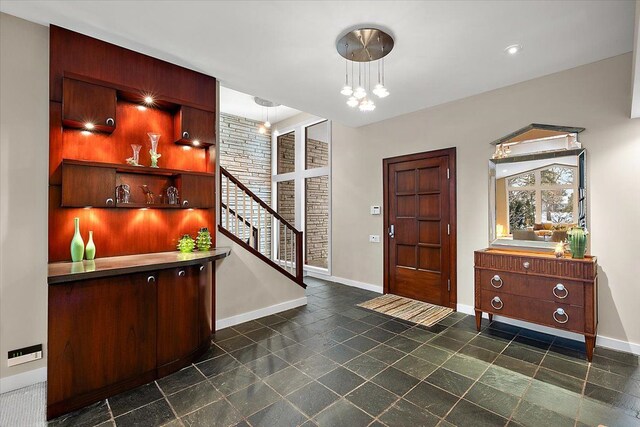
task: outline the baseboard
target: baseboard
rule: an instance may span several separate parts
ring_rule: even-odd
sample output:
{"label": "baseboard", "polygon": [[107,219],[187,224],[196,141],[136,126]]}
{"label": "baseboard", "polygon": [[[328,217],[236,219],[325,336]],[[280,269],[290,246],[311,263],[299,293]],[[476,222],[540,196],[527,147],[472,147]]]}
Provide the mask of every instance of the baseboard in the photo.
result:
{"label": "baseboard", "polygon": [[309,271],[307,274],[308,276],[326,280],[365,290],[375,292],[382,294],[383,292],[383,286],[375,285],[350,279],[343,278],[335,276],[326,275]]}
{"label": "baseboard", "polygon": [[[493,319],[504,323],[520,327],[524,327],[532,330],[578,341],[584,342],[584,336],[576,333],[551,328],[527,322],[495,315]],[[613,338],[598,335],[596,338],[596,346],[602,347],[625,352],[640,355],[640,344],[633,343]],[[472,306],[461,304],[457,304],[457,311],[467,314],[474,315],[476,310]],[[488,314],[483,312],[483,318],[488,319]]]}
{"label": "baseboard", "polygon": [[11,376],[0,378],[0,394],[4,393],[39,383],[47,380],[47,367],[42,367]]}
{"label": "baseboard", "polygon": [[284,302],[252,311],[233,316],[227,318],[216,320],[216,330],[219,330],[263,317],[274,314],[294,308],[308,304],[307,303],[307,296],[301,298]]}

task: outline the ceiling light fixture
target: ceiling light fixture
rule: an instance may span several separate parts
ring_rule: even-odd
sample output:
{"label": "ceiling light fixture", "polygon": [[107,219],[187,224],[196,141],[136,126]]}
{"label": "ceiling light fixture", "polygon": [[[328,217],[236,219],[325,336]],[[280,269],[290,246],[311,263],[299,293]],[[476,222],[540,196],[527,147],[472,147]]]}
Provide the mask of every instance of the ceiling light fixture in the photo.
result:
{"label": "ceiling light fixture", "polygon": [[258,97],[254,97],[254,102],[258,105],[262,107],[262,113],[266,108],[266,119],[263,123],[259,128],[259,133],[263,134],[267,133],[265,132],[272,127],[272,123],[269,120],[269,108],[275,108],[276,118],[277,123],[277,108],[280,104]]}
{"label": "ceiling light fixture", "polygon": [[515,44],[508,46],[503,50],[510,55],[514,55],[518,53],[522,50],[522,45],[518,44]]}
{"label": "ceiling light fixture", "polygon": [[[375,109],[375,103],[368,95],[371,90],[371,63],[376,61],[377,73],[377,80],[372,93],[381,99],[388,96],[389,92],[385,85],[385,73],[384,58],[390,53],[394,46],[394,40],[388,33],[376,28],[360,28],[349,32],[340,38],[336,44],[337,51],[345,60],[345,83],[340,92],[343,95],[348,97],[347,106],[354,108],[358,106],[360,111],[371,111]],[[355,81],[354,62],[358,62],[358,86],[353,90]],[[351,72],[349,75],[349,61],[351,65]]]}

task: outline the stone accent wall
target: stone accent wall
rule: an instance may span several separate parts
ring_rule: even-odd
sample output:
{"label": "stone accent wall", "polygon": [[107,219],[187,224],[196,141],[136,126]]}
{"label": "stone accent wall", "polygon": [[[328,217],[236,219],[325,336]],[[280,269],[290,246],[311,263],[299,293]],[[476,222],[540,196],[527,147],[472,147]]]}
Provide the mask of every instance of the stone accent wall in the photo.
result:
{"label": "stone accent wall", "polygon": [[[288,222],[295,227],[295,184],[293,180],[278,182],[277,195],[277,202],[276,211]],[[286,241],[287,250],[285,254],[285,229],[288,230],[284,225],[280,225],[279,255],[279,259],[290,261],[291,259],[291,254],[290,250],[293,239],[291,234],[287,235],[287,243]]]}
{"label": "stone accent wall", "polygon": [[278,136],[277,159],[278,157],[277,174],[295,172],[295,132],[291,132],[286,134]]}
{"label": "stone accent wall", "polygon": [[[305,185],[306,189],[306,222],[305,229],[306,251],[306,264],[323,268],[328,268],[329,220],[329,182],[328,175],[306,179]],[[306,143],[306,157],[307,169],[329,166],[329,159],[328,144],[321,141],[308,139]]]}
{"label": "stone accent wall", "polygon": [[[223,113],[220,113],[220,146],[218,152],[219,164],[226,169],[259,197],[270,206],[271,200],[271,136],[270,131],[261,135],[258,130],[262,122]],[[270,223],[261,237],[261,252],[269,256],[271,247],[270,240]],[[230,186],[230,207],[235,210],[234,186]],[[257,224],[258,217],[256,204],[254,202],[253,222]],[[238,201],[238,213],[242,216],[242,200]],[[223,185],[222,201],[226,201],[226,189]],[[263,213],[260,223],[264,225],[265,217]],[[247,210],[249,210],[249,199],[247,198]],[[223,224],[226,219],[222,217]],[[245,234],[249,235],[248,229]]]}

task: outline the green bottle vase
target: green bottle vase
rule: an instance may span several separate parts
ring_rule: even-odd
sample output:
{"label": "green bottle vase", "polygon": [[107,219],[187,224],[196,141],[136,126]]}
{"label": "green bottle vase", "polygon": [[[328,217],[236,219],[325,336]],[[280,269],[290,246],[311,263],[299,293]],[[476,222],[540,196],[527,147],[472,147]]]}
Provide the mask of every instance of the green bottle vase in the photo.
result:
{"label": "green bottle vase", "polygon": [[93,231],[89,231],[89,239],[87,243],[85,251],[87,261],[88,260],[94,260],[95,258],[96,249],[95,244],[93,240]]}
{"label": "green bottle vase", "polygon": [[577,259],[583,259],[586,251],[586,241],[587,237],[586,233],[583,228],[578,227],[574,227],[568,232],[568,237],[570,248],[572,254],[572,258]]}
{"label": "green bottle vase", "polygon": [[79,222],[79,218],[75,217],[74,220],[75,228],[75,232],[72,240],[70,246],[71,257],[73,262],[82,261],[84,254],[85,245],[80,233]]}

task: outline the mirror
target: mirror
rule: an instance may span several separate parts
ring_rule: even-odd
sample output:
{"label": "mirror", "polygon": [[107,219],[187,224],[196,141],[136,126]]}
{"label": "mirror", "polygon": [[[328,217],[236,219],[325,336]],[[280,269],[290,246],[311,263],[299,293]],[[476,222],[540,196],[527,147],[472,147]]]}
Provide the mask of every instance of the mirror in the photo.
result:
{"label": "mirror", "polygon": [[580,128],[533,124],[494,142],[495,152],[489,163],[490,224],[489,228],[490,246],[535,250],[552,251],[558,243],[566,241],[568,230],[575,226],[587,227],[586,208],[586,185],[585,178],[586,152],[578,141],[576,136],[584,129]]}

